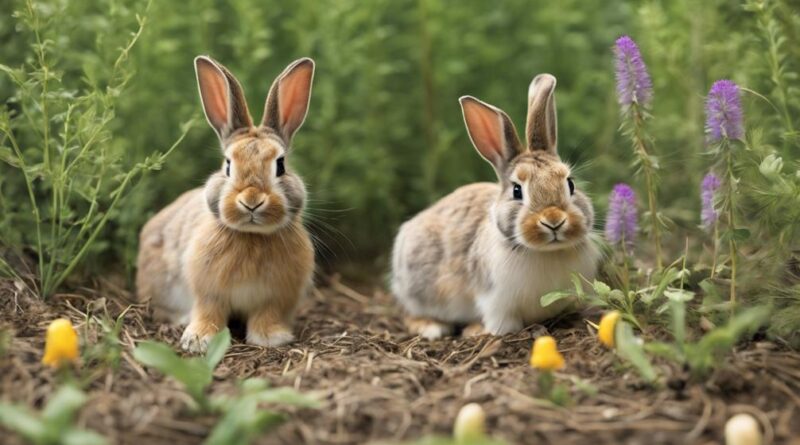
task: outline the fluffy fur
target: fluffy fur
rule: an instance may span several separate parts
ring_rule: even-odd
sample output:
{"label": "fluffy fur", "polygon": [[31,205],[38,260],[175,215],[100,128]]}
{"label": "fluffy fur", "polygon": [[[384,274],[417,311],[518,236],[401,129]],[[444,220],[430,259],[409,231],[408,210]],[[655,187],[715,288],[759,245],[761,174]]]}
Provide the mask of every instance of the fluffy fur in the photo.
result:
{"label": "fluffy fur", "polygon": [[227,325],[230,315],[237,315],[247,320],[247,342],[263,346],[275,346],[292,341],[291,321],[298,302],[310,286],[314,267],[313,246],[300,218],[306,195],[302,180],[290,170],[286,161],[292,136],[304,120],[310,95],[314,65],[310,59],[302,59],[290,65],[274,82],[268,97],[263,120],[257,127],[252,124],[241,87],[229,71],[208,57],[198,57],[195,62],[202,103],[209,123],[219,136],[225,158],[220,170],[211,175],[204,187],[187,192],[148,221],[140,235],[137,280],[137,294],[140,301],[150,301],[157,317],[179,323],[188,323],[181,341],[183,349],[202,352],[212,336]]}
{"label": "fluffy fur", "polygon": [[497,335],[516,331],[531,323],[544,321],[566,310],[573,303],[565,299],[544,308],[538,302],[545,293],[570,287],[570,275],[577,272],[590,279],[594,276],[600,255],[590,235],[593,223],[593,210],[589,199],[579,190],[572,190],[569,167],[560,160],[556,148],[555,77],[546,74],[535,77],[530,87],[525,146],[519,139],[512,122],[504,112],[469,96],[461,98],[465,121],[471,140],[480,154],[494,166],[499,183],[478,183],[461,187],[402,225],[395,241],[392,259],[392,292],[410,315],[406,324],[412,332],[428,338],[436,338],[451,333],[453,325],[481,322],[484,328],[469,326],[470,335],[484,331]]}

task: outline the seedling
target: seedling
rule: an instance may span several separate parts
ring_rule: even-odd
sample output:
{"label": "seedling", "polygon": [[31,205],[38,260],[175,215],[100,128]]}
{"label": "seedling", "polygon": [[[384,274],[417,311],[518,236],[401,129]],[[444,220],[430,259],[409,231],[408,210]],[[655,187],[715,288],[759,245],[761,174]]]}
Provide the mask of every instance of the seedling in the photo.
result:
{"label": "seedling", "polygon": [[4,403],[0,403],[0,425],[17,433],[31,443],[37,445],[104,445],[108,443],[105,438],[92,431],[79,428],[74,425],[75,415],[84,404],[87,398],[83,392],[73,386],[67,385],[61,387],[51,398],[41,413],[34,413],[24,406]]}

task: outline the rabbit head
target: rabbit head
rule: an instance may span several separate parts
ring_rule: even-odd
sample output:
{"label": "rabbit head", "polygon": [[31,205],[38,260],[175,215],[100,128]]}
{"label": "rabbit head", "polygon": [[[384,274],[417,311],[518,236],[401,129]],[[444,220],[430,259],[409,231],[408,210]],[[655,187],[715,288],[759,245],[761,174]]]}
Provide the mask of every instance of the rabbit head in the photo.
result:
{"label": "rabbit head", "polygon": [[557,127],[555,95],[556,78],[548,74],[542,74],[535,77],[529,87],[525,145],[520,141],[515,128],[508,115],[501,110],[470,96],[464,96],[460,100],[467,130],[473,144],[482,157],[492,164],[500,180],[501,192],[492,208],[491,217],[497,228],[513,247],[524,247],[539,251],[554,251],[574,247],[586,241],[593,223],[593,213],[590,201],[582,192],[576,189],[568,166],[560,160],[557,151]]}
{"label": "rabbit head", "polygon": [[272,233],[286,226],[302,212],[306,194],[302,180],[290,170],[286,160],[293,135],[304,121],[308,108],[314,71],[314,61],[305,57],[289,65],[274,81],[268,95],[262,120],[257,126],[253,124],[241,86],[234,76],[223,66],[206,55],[195,58],[195,66],[201,100],[207,120],[220,139],[224,156],[221,168],[208,179],[205,188],[205,196],[208,207],[221,223],[234,230],[259,233]]}

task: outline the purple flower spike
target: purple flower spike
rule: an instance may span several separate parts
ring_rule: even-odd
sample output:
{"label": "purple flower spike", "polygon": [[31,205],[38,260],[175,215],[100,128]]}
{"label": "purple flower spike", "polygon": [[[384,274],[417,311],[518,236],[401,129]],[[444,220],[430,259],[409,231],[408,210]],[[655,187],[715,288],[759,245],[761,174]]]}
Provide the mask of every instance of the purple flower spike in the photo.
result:
{"label": "purple flower spike", "polygon": [[702,206],[701,217],[703,226],[708,230],[711,230],[714,226],[719,217],[719,213],[715,207],[716,194],[722,183],[714,173],[707,173],[702,181],[701,188],[701,196]]}
{"label": "purple flower spike", "polygon": [[609,199],[608,213],[606,218],[605,235],[608,241],[613,244],[618,244],[624,242],[627,248],[633,247],[637,229],[637,215],[636,196],[634,190],[627,184],[621,183],[614,186]]}
{"label": "purple flower spike", "polygon": [[621,36],[615,43],[614,50],[616,61],[616,86],[619,104],[626,108],[635,102],[644,107],[648,107],[653,95],[651,79],[638,47],[634,41],[628,36]]}
{"label": "purple flower spike", "polygon": [[740,139],[744,136],[743,123],[743,115],[739,93],[739,88],[735,82],[728,80],[719,80],[714,83],[709,92],[706,102],[706,130],[709,136],[709,142],[719,142],[722,138],[733,139]]}

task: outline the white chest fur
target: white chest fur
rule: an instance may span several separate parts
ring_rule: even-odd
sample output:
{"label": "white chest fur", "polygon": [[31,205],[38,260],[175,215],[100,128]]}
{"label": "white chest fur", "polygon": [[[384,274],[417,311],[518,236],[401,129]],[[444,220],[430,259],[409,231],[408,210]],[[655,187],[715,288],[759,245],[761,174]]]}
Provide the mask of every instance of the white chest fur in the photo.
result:
{"label": "white chest fur", "polygon": [[[543,321],[557,315],[572,303],[568,300],[563,300],[545,307],[540,305],[540,298],[547,293],[558,290],[567,290],[572,287],[571,278],[573,273],[581,274],[588,279],[594,279],[599,251],[591,240],[584,245],[553,252],[537,252],[526,249],[511,250],[505,247],[491,249],[486,257],[489,281],[477,301],[486,329],[493,333],[500,334],[515,331],[529,324]],[[496,240],[501,245],[503,240]]]}

